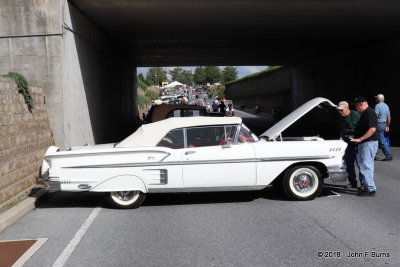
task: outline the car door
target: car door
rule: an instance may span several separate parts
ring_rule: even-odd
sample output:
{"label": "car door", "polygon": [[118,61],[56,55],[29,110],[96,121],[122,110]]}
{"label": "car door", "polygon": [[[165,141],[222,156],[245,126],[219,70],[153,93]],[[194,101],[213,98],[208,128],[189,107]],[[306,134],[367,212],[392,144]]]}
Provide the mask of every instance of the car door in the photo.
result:
{"label": "car door", "polygon": [[156,146],[158,147],[165,148],[165,150],[169,155],[162,160],[159,164],[154,166],[148,167],[145,170],[148,180],[148,184],[150,191],[155,192],[168,192],[173,191],[178,188],[183,188],[182,167],[181,163],[182,159],[182,151],[184,148],[184,134],[183,129],[173,129],[164,136],[159,142]]}
{"label": "car door", "polygon": [[236,133],[237,125],[225,126],[217,126],[195,127],[185,129],[186,144],[186,148],[182,150],[183,178],[184,186],[188,188],[211,187],[226,187],[253,186],[256,182],[256,174],[255,153],[252,144],[231,144]]}

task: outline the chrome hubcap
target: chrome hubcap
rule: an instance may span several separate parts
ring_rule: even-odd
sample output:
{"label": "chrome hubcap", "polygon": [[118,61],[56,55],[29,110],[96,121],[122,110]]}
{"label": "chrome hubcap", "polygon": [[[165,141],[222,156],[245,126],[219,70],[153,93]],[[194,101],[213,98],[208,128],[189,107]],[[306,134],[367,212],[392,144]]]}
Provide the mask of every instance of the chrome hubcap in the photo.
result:
{"label": "chrome hubcap", "polygon": [[123,201],[128,201],[132,199],[136,194],[135,193],[137,192],[133,191],[117,191],[119,192],[115,192],[115,196],[119,199]]}
{"label": "chrome hubcap", "polygon": [[314,179],[311,173],[307,172],[302,172],[295,175],[293,180],[293,184],[296,190],[303,193],[308,191],[312,189],[314,185]]}

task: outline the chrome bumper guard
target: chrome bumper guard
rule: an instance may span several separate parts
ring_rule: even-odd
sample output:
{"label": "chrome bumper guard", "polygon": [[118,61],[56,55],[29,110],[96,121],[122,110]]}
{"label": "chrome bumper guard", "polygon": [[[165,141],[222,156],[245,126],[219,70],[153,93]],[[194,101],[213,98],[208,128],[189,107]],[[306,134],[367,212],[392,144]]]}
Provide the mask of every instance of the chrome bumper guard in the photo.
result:
{"label": "chrome bumper guard", "polygon": [[348,176],[347,171],[345,169],[341,169],[342,168],[338,169],[328,169],[329,178],[332,182],[336,183],[337,182],[345,182],[347,180]]}
{"label": "chrome bumper guard", "polygon": [[61,186],[60,179],[57,177],[49,177],[47,180],[48,187],[45,189],[50,192],[56,192],[61,190]]}

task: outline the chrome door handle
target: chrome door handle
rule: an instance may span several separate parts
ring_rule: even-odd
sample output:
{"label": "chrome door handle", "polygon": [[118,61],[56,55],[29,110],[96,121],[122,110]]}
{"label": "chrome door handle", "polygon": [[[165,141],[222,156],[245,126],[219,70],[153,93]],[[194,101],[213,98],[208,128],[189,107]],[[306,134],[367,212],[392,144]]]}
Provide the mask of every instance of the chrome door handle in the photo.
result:
{"label": "chrome door handle", "polygon": [[186,150],[185,155],[192,154],[196,153],[196,151],[187,151]]}

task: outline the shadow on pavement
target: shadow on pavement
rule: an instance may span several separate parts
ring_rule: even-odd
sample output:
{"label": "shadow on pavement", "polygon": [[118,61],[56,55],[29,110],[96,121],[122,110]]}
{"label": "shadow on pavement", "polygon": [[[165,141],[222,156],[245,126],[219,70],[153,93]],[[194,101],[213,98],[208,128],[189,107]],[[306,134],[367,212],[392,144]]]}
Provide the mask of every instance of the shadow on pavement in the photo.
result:
{"label": "shadow on pavement", "polygon": [[343,185],[327,184],[325,184],[325,188],[328,190],[341,194],[345,194],[356,195],[358,192],[358,190],[354,188],[348,188],[350,189],[344,188],[344,186]]}
{"label": "shadow on pavement", "polygon": [[[180,205],[206,204],[221,203],[237,203],[250,202],[259,199],[264,199],[276,201],[292,201],[279,188],[273,187],[269,187],[262,190],[254,191],[221,192],[191,193],[158,193],[148,194],[142,206],[157,206]],[[39,203],[38,208],[42,209],[49,208],[64,208],[79,207],[88,208],[100,206],[106,208],[111,208],[105,200],[107,193],[91,192],[82,192],[78,193],[68,192],[57,192],[55,193],[47,193],[42,196]],[[334,195],[328,188],[324,188],[324,189],[319,197]]]}
{"label": "shadow on pavement", "polygon": [[37,208],[41,209],[46,208],[61,208],[66,207],[64,208],[73,207],[89,207],[104,206],[105,200],[104,202],[105,193],[100,192],[81,192],[77,193],[71,192],[58,192],[54,193],[46,193],[41,197],[39,202]]}

